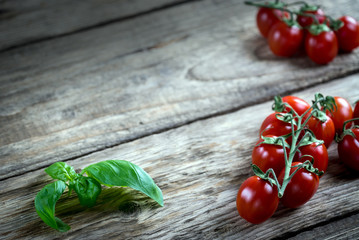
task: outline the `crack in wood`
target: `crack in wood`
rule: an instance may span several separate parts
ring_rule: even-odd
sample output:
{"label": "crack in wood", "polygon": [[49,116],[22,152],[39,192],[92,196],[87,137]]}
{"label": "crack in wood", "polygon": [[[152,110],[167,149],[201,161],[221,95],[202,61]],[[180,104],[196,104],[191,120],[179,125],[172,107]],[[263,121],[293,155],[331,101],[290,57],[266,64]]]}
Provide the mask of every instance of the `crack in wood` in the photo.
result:
{"label": "crack in wood", "polygon": [[297,236],[302,233],[308,231],[315,229],[319,227],[325,226],[330,224],[331,223],[335,222],[348,218],[357,214],[359,214],[359,210],[358,210],[338,216],[331,218],[321,222],[315,224],[308,227],[305,227],[299,230],[300,231],[287,232],[280,236],[271,239],[274,240],[282,240],[291,238]]}
{"label": "crack in wood", "polygon": [[[244,105],[240,105],[236,107],[201,116],[197,118],[188,120],[184,122],[166,126],[167,127],[162,128],[142,134],[138,134],[137,136],[130,137],[126,139],[113,144],[109,145],[81,154],[68,158],[61,160],[61,161],[65,162],[77,159],[83,157],[112,148],[116,147],[120,145],[141,139],[152,135],[159,134],[182,127],[197,122],[229,114],[236,112],[244,108],[252,107],[252,106],[263,103],[272,99],[273,96],[266,96],[256,101],[248,102]],[[323,83],[323,82],[318,82],[311,84],[304,86],[306,87],[299,88],[289,91],[278,92],[274,95],[290,95],[291,93],[306,89],[310,87],[314,87],[319,85]],[[31,169],[30,171],[26,171],[3,178],[0,177],[0,181],[6,180],[15,177],[22,175],[26,173],[31,172],[48,167],[52,164],[48,165],[42,165],[36,168]],[[348,76],[359,73],[359,69],[358,69],[351,72],[347,72],[342,75],[329,78],[324,82],[327,82],[335,81],[343,77]]]}
{"label": "crack in wood", "polygon": [[3,20],[10,19],[16,16],[17,15],[16,12],[12,11],[8,9],[0,9],[0,20]]}
{"label": "crack in wood", "polygon": [[[142,16],[149,14],[166,10],[171,8],[190,3],[195,2],[204,1],[202,0],[179,0],[178,2],[167,4],[161,6],[155,7],[149,10],[122,17],[116,18],[98,23],[91,26],[84,27],[68,32],[64,33],[37,39],[31,40],[27,42],[14,45],[5,48],[0,50],[0,54],[17,48],[25,47],[30,45],[39,43],[47,41],[72,35],[92,30],[106,26],[133,19]],[[15,16],[13,12],[6,10],[0,10],[0,19],[10,18]]]}

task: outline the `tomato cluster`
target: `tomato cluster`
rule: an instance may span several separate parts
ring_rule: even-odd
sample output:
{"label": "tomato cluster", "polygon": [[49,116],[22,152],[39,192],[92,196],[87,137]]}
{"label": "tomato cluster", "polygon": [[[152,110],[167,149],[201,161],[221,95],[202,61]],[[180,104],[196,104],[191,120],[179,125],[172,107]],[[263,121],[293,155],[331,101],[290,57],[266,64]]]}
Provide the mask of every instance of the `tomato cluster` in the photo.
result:
{"label": "tomato cluster", "polygon": [[332,61],[337,55],[339,50],[345,52],[350,52],[359,46],[359,23],[353,17],[347,16],[343,16],[336,20],[326,15],[322,9],[318,6],[312,6],[304,2],[297,2],[303,4],[299,11],[290,10],[287,4],[278,1],[265,3],[251,2],[246,2],[246,4],[252,5],[260,7],[257,13],[256,20],[257,26],[261,35],[267,39],[270,50],[277,56],[284,57],[290,57],[300,52],[305,52],[308,57],[314,62],[318,64],[326,64]]}
{"label": "tomato cluster", "polygon": [[354,117],[359,117],[359,103],[355,105],[354,112],[348,101],[340,97],[333,97],[316,94],[316,99],[311,106],[304,100],[294,96],[276,97],[273,107],[275,111],[264,120],[259,131],[260,138],[252,151],[252,164],[255,175],[245,180],[239,189],[236,202],[238,213],[247,221],[254,224],[262,223],[273,215],[280,201],[287,208],[297,208],[309,201],[317,190],[321,175],[326,172],[328,165],[328,154],[327,149],[337,135],[339,157],[344,163],[355,170],[359,171],[359,126],[355,126],[359,121],[355,121]]}

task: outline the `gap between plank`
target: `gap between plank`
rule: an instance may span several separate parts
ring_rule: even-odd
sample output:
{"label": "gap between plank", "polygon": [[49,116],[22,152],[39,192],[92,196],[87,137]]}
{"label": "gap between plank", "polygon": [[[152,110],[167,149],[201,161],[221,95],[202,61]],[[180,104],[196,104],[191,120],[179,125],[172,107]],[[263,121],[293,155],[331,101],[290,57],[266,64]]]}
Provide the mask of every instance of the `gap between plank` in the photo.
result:
{"label": "gap between plank", "polygon": [[[156,130],[148,133],[140,134],[134,137],[123,140],[117,143],[94,150],[86,153],[62,160],[62,162],[66,162],[90,155],[97,152],[103,151],[107,149],[113,148],[118,146],[124,144],[147,137],[155,134],[159,134],[182,127],[196,122],[230,114],[245,108],[254,106],[255,105],[261,104],[270,100],[273,100],[273,96],[268,96],[263,98],[258,100],[259,101],[249,103],[244,106],[242,105],[237,106],[237,107],[202,116],[182,123],[179,123]],[[285,91],[280,93],[281,96],[289,95],[295,92],[304,90],[308,88],[314,87],[323,83],[327,83],[333,81],[335,81],[344,77],[352,75],[359,73],[359,69],[355,69],[355,70],[341,74],[337,76],[328,79],[322,82],[314,83],[304,87],[300,87],[296,89],[289,91]],[[46,165],[40,167],[4,178],[0,178],[0,182],[4,180],[11,179],[11,178],[20,176],[24,174],[36,171],[47,167],[51,165]]]}
{"label": "gap between plank", "polygon": [[351,212],[343,215],[337,216],[327,220],[313,225],[309,227],[305,227],[297,231],[289,232],[286,233],[281,236],[273,238],[271,239],[274,240],[282,240],[291,238],[296,236],[303,232],[310,231],[322,226],[328,225],[328,224],[336,222],[350,217],[355,215],[359,213],[358,209],[357,211]]}
{"label": "gap between plank", "polygon": [[17,48],[26,47],[26,46],[39,43],[58,38],[60,38],[71,35],[91,30],[101,27],[128,20],[138,17],[153,13],[158,12],[169,9],[170,8],[182,5],[193,2],[198,2],[204,0],[182,0],[177,2],[163,5],[152,9],[141,12],[127,16],[116,18],[98,23],[94,25],[85,27],[72,31],[52,36],[42,38],[29,41],[28,42],[15,45],[11,46],[8,47],[0,50],[0,54]]}

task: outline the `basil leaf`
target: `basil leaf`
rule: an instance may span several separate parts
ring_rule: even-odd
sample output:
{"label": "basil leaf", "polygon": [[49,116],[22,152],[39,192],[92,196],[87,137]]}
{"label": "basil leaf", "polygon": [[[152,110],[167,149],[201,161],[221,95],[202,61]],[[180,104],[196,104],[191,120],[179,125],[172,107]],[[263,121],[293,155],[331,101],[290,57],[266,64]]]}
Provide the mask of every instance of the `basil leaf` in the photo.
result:
{"label": "basil leaf", "polygon": [[51,227],[61,232],[65,232],[69,230],[70,226],[61,221],[59,218],[55,217],[55,205],[59,198],[60,198],[66,187],[66,184],[62,181],[57,181],[52,183],[45,186],[36,196],[35,200],[35,204],[36,212],[45,223]]}
{"label": "basil leaf", "polygon": [[45,169],[45,172],[49,175],[54,179],[57,179],[65,182],[69,181],[73,181],[77,176],[77,174],[73,168],[73,167],[70,166],[63,162],[57,162]]}
{"label": "basil leaf", "polygon": [[101,184],[93,178],[89,177],[79,176],[75,181],[73,187],[79,198],[80,202],[80,204],[87,207],[91,207],[95,205],[98,196],[101,192]]}
{"label": "basil leaf", "polygon": [[108,186],[127,186],[139,191],[145,194],[154,200],[162,206],[163,206],[163,197],[162,192],[159,187],[155,184],[153,180],[143,169],[136,165],[127,161],[123,160],[109,160],[90,165],[83,170],[83,172],[86,172],[88,176],[94,178],[101,183]]}

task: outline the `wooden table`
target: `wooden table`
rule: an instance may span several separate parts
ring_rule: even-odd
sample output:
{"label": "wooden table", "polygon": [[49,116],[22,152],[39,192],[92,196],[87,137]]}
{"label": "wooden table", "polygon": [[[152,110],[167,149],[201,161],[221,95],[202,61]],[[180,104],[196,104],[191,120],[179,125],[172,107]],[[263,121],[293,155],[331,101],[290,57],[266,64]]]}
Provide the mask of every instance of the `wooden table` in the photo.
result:
{"label": "wooden table", "polygon": [[[249,224],[238,215],[235,203],[237,191],[242,182],[252,174],[250,166],[252,149],[258,139],[258,130],[262,121],[271,111],[272,100],[275,95],[295,95],[310,101],[318,90],[326,95],[341,96],[353,103],[359,98],[359,48],[350,54],[341,54],[330,64],[323,66],[316,65],[303,55],[288,59],[273,56],[264,40],[257,31],[254,20],[256,9],[245,5],[240,0],[191,0],[74,1],[70,0],[5,0],[0,3],[0,213],[0,239],[353,239],[359,239],[359,179],[357,174],[351,172],[339,161],[335,143],[329,149],[330,161],[327,173],[322,178],[316,195],[305,205],[293,211],[280,205],[272,218],[260,225]],[[80,206],[75,194],[63,196],[57,204],[56,215],[72,227],[68,233],[59,233],[44,224],[34,210],[34,199],[38,191],[53,180],[43,170],[54,162],[63,161],[80,170],[90,164],[109,159],[126,159],[144,168],[163,191],[165,206],[161,207],[137,191],[125,188],[105,188],[95,207],[87,209]],[[356,0],[337,0],[333,1],[313,1],[323,5],[324,10],[335,17],[347,14],[359,19],[359,6]]]}

